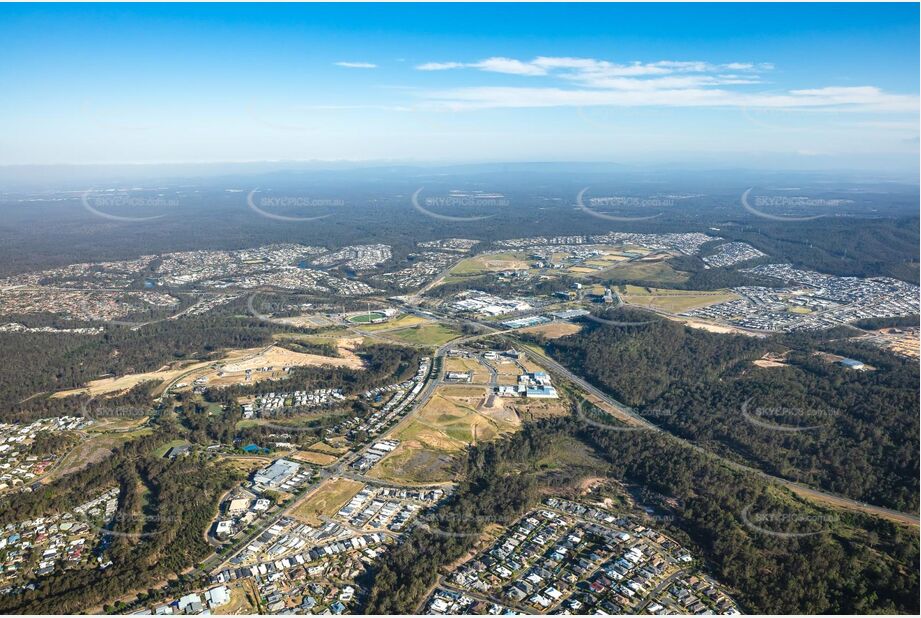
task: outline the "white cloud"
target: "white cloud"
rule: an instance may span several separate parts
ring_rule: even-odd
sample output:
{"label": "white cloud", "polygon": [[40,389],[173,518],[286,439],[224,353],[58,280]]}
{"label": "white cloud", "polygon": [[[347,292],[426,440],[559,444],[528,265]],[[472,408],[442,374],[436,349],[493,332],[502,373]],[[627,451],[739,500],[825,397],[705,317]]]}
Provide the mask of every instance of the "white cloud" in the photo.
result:
{"label": "white cloud", "polygon": [[472,68],[490,72],[531,76],[546,75],[545,69],[533,63],[528,63],[513,59],[501,57],[493,57],[474,63],[446,62],[430,62],[416,66],[416,69],[426,71],[434,71],[464,68]]}
{"label": "white cloud", "polygon": [[485,71],[503,73],[508,74],[534,76],[544,75],[547,73],[545,69],[531,63],[526,63],[518,60],[500,57],[492,57],[470,66]]}
{"label": "white cloud", "polygon": [[602,65],[610,64],[605,61],[599,61],[594,59],[588,58],[560,57],[545,57],[541,56],[534,59],[531,63],[537,66],[548,68],[592,69]]}
{"label": "white cloud", "polygon": [[373,63],[365,62],[340,61],[333,63],[337,66],[348,68],[371,69],[377,68],[377,65]]}
{"label": "white cloud", "polygon": [[667,60],[621,64],[591,58],[539,56],[529,61],[498,57],[468,63],[454,62],[426,63],[415,68],[426,71],[437,70],[470,69],[523,76],[545,77],[560,80],[564,86],[528,87],[467,87],[424,93],[425,106],[456,110],[513,107],[606,106],[743,107],[755,108],[854,111],[918,112],[917,95],[891,94],[871,86],[809,88],[786,91],[755,92],[743,87],[763,83],[761,75],[774,69],[771,63],[737,62],[721,63]]}
{"label": "white cloud", "polygon": [[452,62],[446,62],[442,63],[434,62],[430,62],[414,67],[418,70],[427,71],[434,71],[445,70],[464,67],[464,63]]}
{"label": "white cloud", "polygon": [[916,96],[889,94],[878,91],[871,95],[866,88],[843,88],[821,89],[805,94],[794,91],[776,94],[736,92],[721,88],[690,87],[684,88],[616,90],[608,89],[521,88],[513,87],[471,87],[428,92],[424,106],[448,109],[455,111],[496,108],[574,107],[608,106],[731,107],[810,110],[918,112],[918,100]]}
{"label": "white cloud", "polygon": [[618,64],[607,61],[590,58],[538,56],[532,60],[526,61],[503,57],[492,57],[476,62],[431,62],[419,65],[417,69],[426,71],[471,68],[485,71],[534,76],[542,76],[558,69],[572,70],[571,76],[590,78],[594,76],[620,76],[665,75],[675,73],[701,73],[721,71],[769,71],[774,67],[766,63],[759,64],[734,62],[726,64],[715,64],[699,61],[678,61],[666,60],[649,63],[634,62],[626,64]]}

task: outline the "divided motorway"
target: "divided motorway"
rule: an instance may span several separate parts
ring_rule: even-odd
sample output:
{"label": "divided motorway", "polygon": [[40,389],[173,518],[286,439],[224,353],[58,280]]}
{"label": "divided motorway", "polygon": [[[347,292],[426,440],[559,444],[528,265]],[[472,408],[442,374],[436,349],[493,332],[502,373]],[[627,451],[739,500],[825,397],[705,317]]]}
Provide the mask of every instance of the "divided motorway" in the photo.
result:
{"label": "divided motorway", "polygon": [[767,480],[784,486],[802,497],[844,509],[856,511],[877,516],[903,524],[919,526],[919,516],[914,513],[906,513],[892,509],[868,504],[843,496],[814,488],[804,484],[771,475],[759,469],[742,464],[712,452],[686,439],[675,435],[643,418],[629,407],[615,400],[549,357],[532,349],[524,348],[525,352],[533,361],[562,376],[588,393],[624,414],[632,424],[654,431],[666,433],[699,452],[716,459],[731,468],[755,474]]}

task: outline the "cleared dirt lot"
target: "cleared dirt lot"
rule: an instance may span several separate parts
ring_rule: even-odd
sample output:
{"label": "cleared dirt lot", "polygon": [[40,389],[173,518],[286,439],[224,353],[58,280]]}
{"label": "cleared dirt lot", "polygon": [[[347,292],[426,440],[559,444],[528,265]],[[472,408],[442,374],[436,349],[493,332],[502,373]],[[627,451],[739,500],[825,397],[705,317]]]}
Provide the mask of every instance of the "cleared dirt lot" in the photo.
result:
{"label": "cleared dirt lot", "polygon": [[727,334],[739,334],[754,337],[765,337],[769,333],[756,333],[748,330],[735,327],[692,319],[688,319],[675,317],[674,320],[682,323],[691,328],[701,329],[710,332]]}
{"label": "cleared dirt lot", "polygon": [[485,405],[490,395],[485,387],[457,386],[442,386],[407,425],[391,436],[401,441],[400,446],[373,468],[369,475],[375,478],[388,479],[410,483],[430,483],[450,481],[453,477],[455,459],[470,443],[494,439],[503,433],[516,431],[521,424],[514,411],[506,408],[503,402],[497,402],[494,398],[492,408]]}
{"label": "cleared dirt lot", "polygon": [[445,372],[471,373],[472,377],[472,383],[476,383],[480,384],[489,382],[489,370],[474,358],[449,358],[444,359],[444,368]]}
{"label": "cleared dirt lot", "polygon": [[315,491],[310,494],[298,505],[294,509],[290,515],[312,526],[318,526],[323,523],[321,518],[325,516],[329,517],[333,515],[364,487],[363,483],[347,479],[338,478],[325,480]]}
{"label": "cleared dirt lot", "polygon": [[363,366],[361,359],[354,353],[354,349],[361,343],[362,338],[344,338],[337,340],[336,346],[339,357],[332,357],[296,352],[274,345],[256,354],[234,361],[224,363],[221,368],[226,373],[242,372],[246,370],[254,370],[267,366],[309,366],[326,365],[359,369]]}
{"label": "cleared dirt lot", "polygon": [[555,339],[574,334],[582,330],[582,325],[574,323],[560,321],[523,329],[522,328],[521,332],[531,333],[547,339]]}
{"label": "cleared dirt lot", "polygon": [[[251,370],[251,382],[283,375],[283,367],[312,366],[329,366],[362,369],[363,363],[353,351],[360,343],[362,338],[344,338],[337,341],[338,358],[296,352],[274,345],[263,348],[251,348],[230,351],[218,360],[174,363],[154,371],[100,379],[89,382],[86,387],[56,392],[52,397],[64,397],[79,394],[88,394],[92,396],[121,394],[145,382],[154,382],[160,386],[153,393],[158,395],[165,386],[173,383],[186,385],[178,388],[190,388],[195,379],[204,378],[212,387],[246,383],[246,371]],[[258,371],[267,367],[272,367],[273,371]]]}

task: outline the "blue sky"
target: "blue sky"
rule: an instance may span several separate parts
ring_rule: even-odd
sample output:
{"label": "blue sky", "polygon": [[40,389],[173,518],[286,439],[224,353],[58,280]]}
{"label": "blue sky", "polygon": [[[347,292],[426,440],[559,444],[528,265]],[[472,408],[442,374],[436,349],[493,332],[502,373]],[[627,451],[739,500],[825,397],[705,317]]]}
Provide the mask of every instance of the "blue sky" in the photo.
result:
{"label": "blue sky", "polygon": [[0,163],[119,163],[290,160],[497,161],[611,161],[642,164],[682,163],[792,168],[916,169],[918,164],[919,17],[917,4],[713,5],[4,5],[0,6],[0,88]]}

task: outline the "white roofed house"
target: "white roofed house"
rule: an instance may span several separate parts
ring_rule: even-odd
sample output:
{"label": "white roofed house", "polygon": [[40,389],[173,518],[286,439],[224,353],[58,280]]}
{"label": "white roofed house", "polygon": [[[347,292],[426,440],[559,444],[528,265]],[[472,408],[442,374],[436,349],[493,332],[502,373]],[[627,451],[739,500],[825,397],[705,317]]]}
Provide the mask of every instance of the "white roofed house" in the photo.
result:
{"label": "white roofed house", "polygon": [[210,609],[212,609],[226,604],[230,602],[230,592],[228,588],[222,585],[223,586],[217,586],[208,590],[204,595]]}

